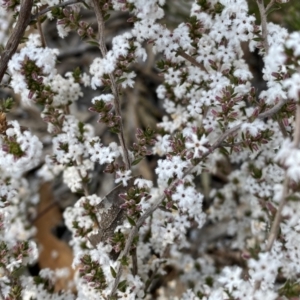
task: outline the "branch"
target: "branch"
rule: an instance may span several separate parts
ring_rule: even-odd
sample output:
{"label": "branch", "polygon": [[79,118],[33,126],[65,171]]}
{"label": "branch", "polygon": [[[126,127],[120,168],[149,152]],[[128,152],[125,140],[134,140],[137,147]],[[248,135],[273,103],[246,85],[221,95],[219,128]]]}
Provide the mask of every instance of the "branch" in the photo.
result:
{"label": "branch", "polygon": [[[259,10],[261,19],[262,33],[263,44],[265,49],[265,55],[268,54],[269,50],[268,36],[267,23],[267,11],[274,5],[275,1],[276,0],[271,0],[265,9],[264,5],[264,1],[262,0],[256,0]],[[284,137],[287,137],[288,136],[285,128],[282,122],[278,120],[277,122],[282,133]]]}
{"label": "branch", "polygon": [[42,25],[39,18],[37,20],[37,27],[40,35],[41,43],[42,47],[45,48],[46,48],[46,41],[44,33],[42,27]]}
{"label": "branch", "polygon": [[[118,137],[123,151],[124,161],[127,170],[130,170],[131,165],[129,157],[129,152],[125,143],[124,130],[121,114],[121,105],[118,87],[114,77],[113,74],[109,74],[109,76],[111,83],[111,89],[114,96],[114,105],[116,114],[120,119],[120,133],[118,133]],[[107,50],[105,42],[104,27],[104,21],[101,9],[99,5],[99,1],[95,0],[93,0],[93,3],[97,20],[98,25],[99,37],[99,48],[103,57],[105,57],[107,53]]]}
{"label": "branch", "polygon": [[281,99],[277,104],[270,109],[258,115],[258,118],[261,119],[269,118],[270,117],[277,113],[286,103],[287,102]]}
{"label": "branch", "polygon": [[31,16],[31,21],[38,19],[41,16],[51,11],[53,8],[64,7],[78,3],[83,3],[83,0],[70,0],[53,6],[48,7]]}
{"label": "branch", "polygon": [[288,195],[288,191],[289,179],[286,173],[285,174],[285,178],[283,186],[283,189],[280,202],[274,219],[267,242],[266,251],[270,251],[272,248],[274,242],[278,234],[280,222],[281,220],[281,214],[284,207],[286,203],[286,199]]}
{"label": "branch", "polygon": [[[283,189],[280,202],[273,222],[268,239],[267,245],[266,247],[266,251],[270,251],[272,248],[274,242],[278,234],[281,218],[282,211],[286,203],[286,201],[288,194],[288,190],[290,179],[288,178],[287,171],[285,174],[285,179],[283,185]],[[295,148],[299,148],[300,138],[300,104],[297,104],[296,117],[296,121],[295,130],[294,134],[293,145]]]}
{"label": "branch", "polygon": [[204,66],[204,65],[196,61],[197,60],[185,52],[181,50],[180,50],[176,52],[178,53],[177,54],[182,57],[184,58],[193,64],[193,65],[198,67],[203,71],[207,73],[207,71]]}
{"label": "branch", "polygon": [[266,12],[275,4],[275,0],[271,0],[267,6],[265,10]]}
{"label": "branch", "polygon": [[2,53],[1,52],[0,67],[0,84],[2,80],[5,73],[6,72],[8,63],[11,58],[16,51],[19,44],[23,36],[26,29],[29,24],[31,19],[30,17],[33,4],[33,0],[22,0],[21,3],[20,11],[18,19],[16,25],[13,30],[11,35]]}
{"label": "branch", "polygon": [[297,106],[296,115],[296,123],[295,127],[294,138],[293,143],[294,141],[294,147],[298,148],[299,147],[300,139],[300,105],[298,102]]}
{"label": "branch", "polygon": [[[268,53],[269,51],[268,34],[267,25],[267,21],[266,10],[264,5],[264,1],[262,0],[256,0],[259,10],[261,19],[262,33],[263,44],[265,49],[265,52]],[[270,3],[271,4],[272,0]]]}

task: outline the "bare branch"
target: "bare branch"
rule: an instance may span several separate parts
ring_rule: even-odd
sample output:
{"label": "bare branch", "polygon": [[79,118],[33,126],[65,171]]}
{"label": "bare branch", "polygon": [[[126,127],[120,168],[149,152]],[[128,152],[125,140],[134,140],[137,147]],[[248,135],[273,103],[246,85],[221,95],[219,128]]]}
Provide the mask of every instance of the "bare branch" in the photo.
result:
{"label": "bare branch", "polygon": [[[274,242],[278,234],[281,218],[282,211],[286,203],[286,201],[288,194],[288,188],[290,180],[288,177],[287,172],[285,174],[285,179],[283,185],[283,189],[280,202],[276,213],[274,221],[273,221],[268,240],[266,248],[266,251],[270,251],[272,248]],[[298,148],[299,148],[300,138],[300,104],[297,104],[296,117],[296,123],[295,127],[293,143],[293,147]]]}
{"label": "bare branch", "polygon": [[37,27],[40,35],[41,43],[42,47],[45,48],[46,48],[46,41],[42,27],[42,25],[39,19],[37,21]]}
{"label": "bare branch", "polygon": [[281,199],[276,213],[275,218],[272,224],[272,225],[268,239],[267,245],[266,247],[266,251],[270,251],[272,248],[274,242],[277,237],[279,229],[279,227],[281,219],[281,214],[284,207],[286,203],[286,199],[288,195],[288,191],[289,179],[287,176],[287,174],[285,174],[285,179],[283,185],[283,189]]}
{"label": "bare branch", "polygon": [[[124,158],[124,162],[127,170],[130,170],[131,165],[129,157],[129,153],[126,144],[124,135],[124,131],[122,118],[121,113],[121,105],[118,86],[113,75],[114,74],[109,74],[109,77],[111,82],[111,86],[112,92],[114,96],[114,105],[116,116],[120,117],[120,133],[118,133],[118,137],[123,151]],[[107,54],[107,50],[105,42],[104,27],[104,21],[101,9],[97,0],[93,0],[93,3],[97,20],[98,25],[99,37],[99,48],[103,57]]]}
{"label": "bare branch", "polygon": [[[262,36],[264,48],[265,50],[265,54],[268,54],[269,50],[268,34],[267,25],[267,11],[274,5],[275,1],[276,0],[271,0],[267,6],[266,8],[265,8],[263,0],[256,0],[259,9],[261,20],[262,32]],[[282,133],[286,138],[287,134],[285,127],[281,121],[277,121],[277,122]]]}
{"label": "bare branch", "polygon": [[25,0],[21,1],[21,6],[19,16],[16,25],[13,30],[11,35],[5,47],[5,48],[1,54],[0,65],[0,84],[2,80],[5,73],[6,72],[8,63],[11,58],[16,51],[19,44],[23,36],[26,29],[29,24],[31,19],[30,17],[33,4],[33,0]]}
{"label": "bare branch", "polygon": [[275,4],[275,0],[271,0],[267,6],[265,10],[266,10],[266,12]]}
{"label": "bare branch", "polygon": [[180,50],[176,52],[178,53],[177,54],[181,56],[193,64],[193,65],[198,67],[203,71],[207,73],[207,71],[204,66],[204,65],[196,61],[197,60],[185,52],[181,50]]}
{"label": "bare branch", "polygon": [[264,1],[262,0],[256,0],[259,9],[261,20],[262,32],[262,36],[264,48],[266,53],[270,52],[269,51],[268,34],[267,25],[267,21],[266,10],[264,5]]}
{"label": "bare branch", "polygon": [[296,123],[295,127],[294,138],[293,143],[294,141],[294,147],[299,148],[300,138],[300,105],[298,102],[297,106],[296,115],[295,119],[296,117]]}
{"label": "bare branch", "polygon": [[269,118],[270,117],[277,113],[283,106],[283,105],[287,104],[285,103],[287,102],[281,99],[277,104],[270,109],[258,115],[258,118],[261,119]]}
{"label": "bare branch", "polygon": [[83,0],[70,0],[53,6],[50,6],[46,8],[31,16],[31,21],[35,20],[47,13],[51,11],[53,8],[64,7],[75,4],[79,3],[83,3]]}

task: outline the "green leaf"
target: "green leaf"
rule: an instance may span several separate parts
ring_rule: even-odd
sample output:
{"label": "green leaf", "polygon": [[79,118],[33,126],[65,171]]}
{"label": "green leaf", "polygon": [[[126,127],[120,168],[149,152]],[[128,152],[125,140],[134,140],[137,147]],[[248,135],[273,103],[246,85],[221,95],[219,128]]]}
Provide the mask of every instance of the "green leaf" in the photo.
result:
{"label": "green leaf", "polygon": [[109,129],[110,131],[111,132],[115,134],[118,134],[120,131],[121,130],[117,127],[113,127]]}
{"label": "green leaf", "polygon": [[79,122],[78,125],[78,129],[80,134],[83,135],[84,133],[84,123],[83,122]]}
{"label": "green leaf", "polygon": [[53,16],[54,17],[60,19],[64,18],[63,17],[63,15],[62,8],[57,7],[53,7],[52,9],[51,7],[51,13]]}
{"label": "green leaf", "polygon": [[133,244],[136,245],[137,245],[137,244],[139,240],[139,236],[135,236],[133,240]]}
{"label": "green leaf", "polygon": [[224,147],[220,147],[220,152],[226,156],[230,155],[229,154],[228,150]]}
{"label": "green leaf", "polygon": [[125,292],[127,287],[127,280],[125,280],[121,281],[118,285],[118,289],[123,292]]}
{"label": "green leaf", "polygon": [[110,14],[106,14],[104,17],[104,21],[106,21],[110,18]]}
{"label": "green leaf", "polygon": [[222,12],[225,6],[223,5],[219,2],[217,2],[214,6],[215,12],[219,14]]}
{"label": "green leaf", "polygon": [[47,16],[45,14],[43,17],[42,15],[39,19],[39,21],[41,24],[47,20]]}
{"label": "green leaf", "polygon": [[125,256],[120,259],[120,263],[124,266],[128,266],[129,265],[128,262],[128,257]]}
{"label": "green leaf", "polygon": [[121,78],[117,80],[116,83],[119,84],[125,81],[127,79],[125,78]]}
{"label": "green leaf", "polygon": [[245,136],[243,131],[241,135],[242,135],[242,140],[244,141],[245,140]]}
{"label": "green leaf", "polygon": [[81,75],[81,71],[79,67],[76,67],[73,72],[72,75],[76,82],[79,82],[80,80]]}
{"label": "green leaf", "polygon": [[90,9],[90,6],[84,1],[80,2],[86,7],[84,8]]}
{"label": "green leaf", "polygon": [[274,6],[269,9],[266,13],[266,16],[270,14],[275,11],[282,9],[281,6],[277,6],[279,5],[275,6]]}
{"label": "green leaf", "polygon": [[113,267],[110,267],[111,275],[112,273],[113,278],[116,278],[116,274],[117,276],[116,272]]}
{"label": "green leaf", "polygon": [[155,64],[158,66],[156,67],[162,70],[164,70],[165,66],[165,61],[161,60],[162,61],[159,61]]}
{"label": "green leaf", "polygon": [[141,158],[138,158],[132,162],[132,166],[137,165],[139,162],[143,160],[143,157],[139,157]]}
{"label": "green leaf", "polygon": [[15,101],[11,98],[7,98],[7,99],[0,101],[3,103],[0,103],[0,111],[6,113],[7,113],[12,109],[14,102]]}
{"label": "green leaf", "polygon": [[127,217],[127,218],[131,226],[136,226],[136,224],[134,220],[128,216]]}
{"label": "green leaf", "polygon": [[88,43],[95,46],[99,47],[99,43],[98,42],[93,40],[90,40],[86,42]]}

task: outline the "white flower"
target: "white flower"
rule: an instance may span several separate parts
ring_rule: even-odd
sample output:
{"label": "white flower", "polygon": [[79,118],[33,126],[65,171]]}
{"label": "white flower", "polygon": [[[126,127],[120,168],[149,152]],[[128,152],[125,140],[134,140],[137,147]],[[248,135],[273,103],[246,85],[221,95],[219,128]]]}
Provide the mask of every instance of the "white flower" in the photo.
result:
{"label": "white flower", "polygon": [[191,150],[191,151],[193,154],[193,158],[198,158],[209,151],[210,150],[206,147],[204,146],[208,144],[208,140],[205,135],[202,135],[199,141],[197,134],[192,134],[188,136],[186,141],[185,144],[187,149]]}
{"label": "white flower", "polygon": [[127,181],[132,178],[131,174],[131,170],[121,171],[120,170],[116,172],[116,176],[115,183],[117,184],[121,182],[122,182],[123,187],[124,186],[128,186]]}
{"label": "white flower", "polygon": [[292,33],[291,33],[285,43],[285,46],[290,49],[293,49],[294,55],[295,56],[300,56],[300,33],[298,32],[294,32]]}
{"label": "white flower", "polygon": [[259,253],[259,260],[251,259],[248,262],[249,269],[250,267],[249,273],[252,279],[256,281],[264,281],[267,283],[274,283],[275,280],[278,272],[278,268],[282,265],[280,261],[277,257],[273,257],[270,253],[266,252],[267,253]]}
{"label": "white flower", "polygon": [[189,165],[188,162],[184,161],[178,156],[174,156],[170,159],[160,160],[158,161],[158,165],[155,171],[159,178],[160,179],[166,181],[174,176],[178,178],[182,178],[184,173],[184,169]]}
{"label": "white flower", "polygon": [[298,182],[300,181],[300,149],[296,148],[295,147],[291,141],[287,140],[285,140],[281,148],[278,152],[275,158],[278,162],[280,162],[283,166],[287,168],[287,173],[290,178],[295,181]]}
{"label": "white flower", "polygon": [[219,277],[218,281],[230,292],[232,292],[235,288],[239,288],[240,285],[242,281],[241,276],[243,270],[239,267],[225,267],[222,271],[223,275]]}
{"label": "white flower", "polygon": [[12,76],[12,80],[11,85],[16,93],[21,93],[22,97],[22,101],[26,104],[30,103],[30,99],[28,99],[29,88],[23,74],[23,62],[27,59],[32,60],[41,70],[42,74],[51,78],[55,75],[56,71],[55,65],[56,63],[56,58],[58,54],[58,50],[54,49],[39,47],[37,45],[39,37],[34,36],[30,36],[30,37],[25,47],[21,49],[20,53],[15,53],[11,59],[8,64],[8,70]]}
{"label": "white flower", "polygon": [[138,188],[142,188],[151,189],[153,186],[153,182],[149,180],[138,178],[136,180],[135,178],[134,184],[137,185]]}
{"label": "white flower", "polygon": [[113,102],[114,98],[114,95],[112,94],[101,94],[101,95],[94,97],[91,101],[94,105],[96,101],[101,101],[101,100],[105,102]]}
{"label": "white flower", "polygon": [[174,70],[174,68],[169,68],[167,72],[166,74],[165,72],[165,80],[168,84],[172,85],[179,84],[181,81],[182,80],[180,76],[181,76],[182,72],[179,70]]}
{"label": "white flower", "polygon": [[6,265],[6,268],[11,272],[12,272],[16,269],[20,267],[22,265],[22,261],[20,258],[19,260],[15,260]]}
{"label": "white flower", "polygon": [[90,156],[91,161],[95,162],[99,162],[99,164],[113,163],[114,159],[120,156],[120,152],[118,148],[114,147],[114,143],[112,143],[107,147],[103,146],[100,142],[99,138],[96,137],[89,140],[85,143],[87,149]]}
{"label": "white flower", "polygon": [[261,131],[265,129],[265,123],[262,121],[257,119],[250,123],[243,123],[241,127],[241,130],[244,132],[249,132],[251,136],[256,137],[260,132]]}
{"label": "white flower", "polygon": [[132,88],[133,88],[134,84],[134,80],[131,80],[136,77],[136,74],[133,72],[128,72],[130,73],[125,73],[120,79],[122,80],[121,84],[122,88],[126,88],[128,86]]}
{"label": "white flower", "polygon": [[283,87],[287,89],[287,91],[288,97],[297,101],[299,100],[300,94],[300,75],[297,71],[296,73],[292,74],[290,78],[285,79],[282,83]]}
{"label": "white flower", "polygon": [[199,299],[194,292],[190,289],[187,290],[187,291],[183,293],[181,300],[197,300]]}

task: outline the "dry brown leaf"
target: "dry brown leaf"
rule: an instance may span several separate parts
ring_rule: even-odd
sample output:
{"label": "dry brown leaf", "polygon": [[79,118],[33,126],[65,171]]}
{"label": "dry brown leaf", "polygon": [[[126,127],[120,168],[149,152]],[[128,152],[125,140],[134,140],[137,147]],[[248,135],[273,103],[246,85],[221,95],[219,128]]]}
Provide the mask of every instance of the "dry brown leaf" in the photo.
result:
{"label": "dry brown leaf", "polygon": [[59,224],[62,219],[62,216],[60,211],[58,205],[52,205],[50,209],[46,209],[53,204],[53,196],[50,184],[48,183],[43,183],[40,188],[40,201],[38,207],[38,215],[43,214],[34,223],[37,229],[36,239],[41,250],[38,261],[40,268],[48,268],[52,270],[67,268],[69,271],[69,276],[58,279],[55,284],[55,291],[66,290],[68,287],[74,276],[74,271],[72,267],[73,255],[72,251],[68,244],[54,236],[51,231],[53,227]]}

